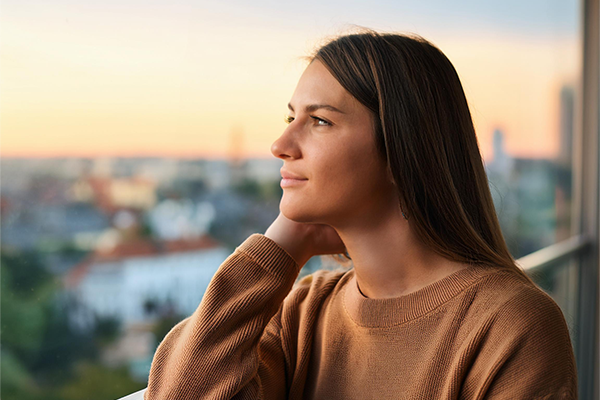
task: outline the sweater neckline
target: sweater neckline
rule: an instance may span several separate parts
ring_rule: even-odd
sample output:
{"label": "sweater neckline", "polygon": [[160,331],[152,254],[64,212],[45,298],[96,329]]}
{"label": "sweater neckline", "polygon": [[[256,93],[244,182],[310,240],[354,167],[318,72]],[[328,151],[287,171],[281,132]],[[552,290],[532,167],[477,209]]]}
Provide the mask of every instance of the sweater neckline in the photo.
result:
{"label": "sweater neckline", "polygon": [[360,326],[369,327],[389,327],[401,324],[420,317],[428,313],[455,296],[481,278],[489,274],[504,270],[500,268],[487,265],[470,265],[418,290],[396,298],[374,299],[366,297],[359,291],[354,268],[348,271],[347,282],[344,286],[343,300],[346,311],[354,322]]}

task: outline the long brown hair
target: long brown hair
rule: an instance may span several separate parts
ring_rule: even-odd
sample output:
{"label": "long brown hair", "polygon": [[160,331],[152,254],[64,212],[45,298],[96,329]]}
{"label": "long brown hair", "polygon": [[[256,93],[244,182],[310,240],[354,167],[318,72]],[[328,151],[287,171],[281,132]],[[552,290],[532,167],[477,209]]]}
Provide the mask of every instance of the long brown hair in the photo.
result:
{"label": "long brown hair", "polygon": [[370,110],[375,116],[374,134],[378,152],[385,159],[398,191],[400,206],[419,239],[426,245],[447,259],[470,264],[486,264],[515,270],[529,282],[534,283],[515,262],[504,240],[494,207],[468,104],[458,75],[448,58],[435,46],[419,35],[411,34],[380,33],[362,28],[361,32],[339,36],[319,48],[309,60],[319,60],[349,93]]}

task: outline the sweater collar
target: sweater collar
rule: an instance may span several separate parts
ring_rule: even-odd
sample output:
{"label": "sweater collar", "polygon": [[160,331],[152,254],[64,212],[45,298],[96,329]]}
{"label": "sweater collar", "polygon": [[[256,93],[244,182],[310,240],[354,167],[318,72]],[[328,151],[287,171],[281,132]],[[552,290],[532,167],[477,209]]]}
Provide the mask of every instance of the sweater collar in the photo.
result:
{"label": "sweater collar", "polygon": [[367,327],[391,327],[415,319],[428,313],[455,296],[481,278],[489,274],[503,270],[497,267],[478,265],[471,265],[418,290],[403,296],[395,298],[377,299],[366,298],[358,289],[354,267],[348,271],[342,295],[346,311],[357,325]]}

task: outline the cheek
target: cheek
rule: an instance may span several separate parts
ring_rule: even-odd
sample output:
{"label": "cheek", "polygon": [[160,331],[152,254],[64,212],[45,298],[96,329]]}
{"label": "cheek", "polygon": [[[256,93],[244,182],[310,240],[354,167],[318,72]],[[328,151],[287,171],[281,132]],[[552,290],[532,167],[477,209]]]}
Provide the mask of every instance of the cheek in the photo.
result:
{"label": "cheek", "polygon": [[384,188],[385,168],[376,158],[368,145],[346,148],[344,154],[338,157],[328,159],[320,168],[323,173],[322,178],[315,182],[315,202],[323,201],[334,207],[345,209],[354,208],[359,204],[363,204],[371,198],[379,196]]}
{"label": "cheek", "polygon": [[377,159],[374,150],[369,142],[364,144],[359,144],[348,149],[344,157],[340,159],[339,163],[335,167],[331,166],[332,172],[340,176],[340,180],[344,182],[347,187],[354,189],[360,188],[369,189],[378,185],[381,178],[381,172],[384,168]]}
{"label": "cheek", "polygon": [[385,162],[381,161],[377,156],[375,150],[365,144],[364,148],[357,151],[352,159],[345,163],[344,170],[346,175],[340,190],[344,192],[344,203],[348,209],[367,212],[379,209],[386,203],[386,199],[391,195],[390,191],[393,187],[387,179]]}

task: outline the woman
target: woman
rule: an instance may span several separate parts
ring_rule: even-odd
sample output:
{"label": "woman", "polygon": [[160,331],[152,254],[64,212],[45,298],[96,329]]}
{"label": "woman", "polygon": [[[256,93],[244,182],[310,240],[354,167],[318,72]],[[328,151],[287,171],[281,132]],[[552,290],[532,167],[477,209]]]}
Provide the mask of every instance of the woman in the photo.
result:
{"label": "woman", "polygon": [[[506,246],[497,221],[467,102],[455,69],[441,51],[419,36],[380,34],[369,30],[334,39],[317,51],[299,81],[289,104],[288,127],[272,146],[273,155],[284,160],[280,214],[264,234],[253,234],[220,266],[195,313],[175,326],[158,347],[152,365],[145,399],[575,399],[577,395],[576,368],[567,326],[559,307],[517,267]],[[346,253],[353,263],[351,270],[318,271],[294,284],[302,266],[314,255]]]}

